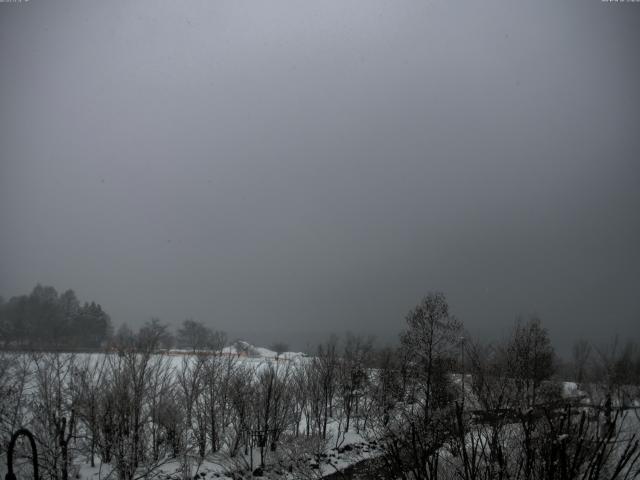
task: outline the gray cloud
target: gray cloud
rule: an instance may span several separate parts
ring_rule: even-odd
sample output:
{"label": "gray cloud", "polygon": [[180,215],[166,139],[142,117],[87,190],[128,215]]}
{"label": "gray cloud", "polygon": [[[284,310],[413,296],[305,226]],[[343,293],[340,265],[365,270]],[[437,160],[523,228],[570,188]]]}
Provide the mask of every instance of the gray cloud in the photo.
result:
{"label": "gray cloud", "polygon": [[349,329],[391,336],[401,328],[403,315],[428,290],[444,290],[457,314],[473,332],[495,336],[520,313],[538,312],[561,344],[581,335],[596,340],[618,333],[637,335],[640,316],[640,134],[639,5],[588,0],[511,2],[503,0],[447,2],[414,0],[230,1],[106,1],[35,1],[0,4],[0,292],[6,297],[27,291],[37,282],[75,289],[81,298],[99,300],[117,322],[139,323],[153,314],[172,322],[189,316],[233,332],[274,332],[281,336]]}

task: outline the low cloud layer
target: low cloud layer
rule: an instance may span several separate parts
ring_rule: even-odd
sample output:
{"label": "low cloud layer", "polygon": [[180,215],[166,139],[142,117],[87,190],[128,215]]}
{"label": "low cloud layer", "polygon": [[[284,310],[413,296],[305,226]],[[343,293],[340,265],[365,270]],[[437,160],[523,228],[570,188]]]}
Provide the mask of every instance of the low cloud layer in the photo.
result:
{"label": "low cloud layer", "polygon": [[638,63],[640,5],[585,0],[512,2],[504,1],[343,0],[254,2],[244,1],[32,1],[0,4],[0,291],[4,298],[29,291],[38,282],[76,290],[79,296],[100,302],[117,323],[139,324],[152,315],[173,323],[191,317],[227,331],[296,338],[348,329],[388,337],[402,328],[403,315],[430,289],[446,293],[454,310],[472,332],[495,337],[519,314],[538,313],[561,344],[582,336],[594,340],[638,334],[640,315],[640,71]]}

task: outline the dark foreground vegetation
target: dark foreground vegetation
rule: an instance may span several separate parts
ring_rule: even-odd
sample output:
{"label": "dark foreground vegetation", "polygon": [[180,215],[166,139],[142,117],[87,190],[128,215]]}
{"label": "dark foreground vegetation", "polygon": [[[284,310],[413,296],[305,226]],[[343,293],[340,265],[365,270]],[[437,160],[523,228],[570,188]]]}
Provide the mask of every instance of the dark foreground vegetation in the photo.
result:
{"label": "dark foreground vegetation", "polygon": [[[240,352],[224,351],[225,337],[192,320],[184,322],[175,339],[158,319],[149,322],[136,333],[124,328],[102,339],[109,348],[105,354],[81,354],[7,351],[0,355],[0,449],[4,466],[10,434],[23,425],[36,435],[41,478],[65,480],[90,473],[103,478],[193,478],[268,476],[272,478],[317,478],[330,473],[339,478],[330,460],[357,439],[366,455],[346,473],[361,478],[417,479],[623,479],[640,477],[640,449],[637,438],[640,424],[640,349],[634,344],[596,348],[583,341],[576,344],[572,360],[559,362],[546,330],[537,318],[517,322],[510,336],[501,343],[483,344],[465,336],[461,322],[451,315],[443,294],[428,294],[407,316],[399,347],[376,349],[370,339],[349,335],[342,339],[333,337],[317,347],[314,356],[250,361]],[[34,311],[30,305],[65,305],[63,300],[38,286],[30,296],[11,300],[3,306],[3,320],[21,318],[14,312]],[[176,357],[162,352],[175,342],[193,352]],[[29,448],[18,446],[18,458],[29,459]],[[15,335],[7,343],[23,342]]]}

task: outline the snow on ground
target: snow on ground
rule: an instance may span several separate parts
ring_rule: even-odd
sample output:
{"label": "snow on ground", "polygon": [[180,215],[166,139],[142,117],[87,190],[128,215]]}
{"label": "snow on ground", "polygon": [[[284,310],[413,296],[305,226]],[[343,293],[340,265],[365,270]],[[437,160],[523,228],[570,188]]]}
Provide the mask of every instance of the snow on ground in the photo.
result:
{"label": "snow on ground", "polygon": [[236,357],[241,360],[250,364],[260,363],[264,361],[295,362],[299,362],[309,358],[308,355],[302,352],[278,352],[262,347],[258,347],[242,340],[238,340],[232,344],[225,347],[218,351],[213,350],[173,349],[161,352],[167,355],[175,357],[182,357],[190,355],[218,355]]}
{"label": "snow on ground", "polygon": [[[367,459],[375,457],[381,454],[375,442],[367,442],[363,436],[352,430],[345,433],[340,431],[339,421],[331,420],[327,426],[327,438],[320,458],[309,458],[305,460],[309,471],[305,478],[318,478],[335,473]],[[221,355],[237,358],[238,362],[251,368],[256,372],[270,364],[282,362],[297,367],[313,359],[303,352],[284,352],[280,353],[242,341],[237,341],[219,351],[184,349],[173,349],[157,353],[166,357],[172,369],[180,370],[183,361],[193,355]],[[208,455],[198,466],[198,457],[193,457],[191,478],[212,479],[222,479],[243,478],[236,473],[241,470],[246,478],[251,478],[251,454],[241,455],[234,459],[223,453],[218,453],[213,455]],[[95,480],[112,479],[116,476],[110,464],[101,464],[98,460],[94,468],[87,462],[72,466],[71,478]],[[167,480],[182,478],[180,459],[173,459],[155,470],[148,478]],[[100,353],[79,353],[74,355],[79,362],[88,362],[95,365],[107,360],[110,354]],[[282,478],[291,479],[300,478],[295,472],[289,473],[285,470],[279,473],[272,471],[264,472],[265,478]],[[259,466],[260,449],[256,447],[253,450],[253,470]],[[4,475],[4,471],[0,467],[0,474]]]}
{"label": "snow on ground", "polygon": [[238,355],[252,358],[275,359],[279,359],[292,360],[307,357],[307,355],[301,352],[283,352],[279,353],[269,349],[255,346],[247,342],[239,340],[230,345],[223,348],[221,353],[229,355]]}
{"label": "snow on ground", "polygon": [[[322,453],[319,458],[309,458],[305,460],[312,473],[311,477],[318,478],[336,473],[366,460],[378,457],[381,453],[375,441],[369,442],[361,435],[352,430],[346,434],[339,431],[339,422],[333,420],[327,426],[327,439]],[[173,369],[180,369],[183,361],[193,355],[219,355],[232,357],[257,372],[269,364],[280,363],[300,366],[313,358],[301,352],[286,352],[280,353],[242,341],[237,341],[219,351],[174,349],[158,353],[167,357]],[[193,459],[192,478],[211,479],[223,479],[232,478],[230,472],[244,471],[245,476],[251,477],[250,455],[239,455],[239,458],[231,459],[225,454],[208,455],[199,465],[197,459]],[[78,465],[75,478],[96,480],[110,478],[111,466],[107,464],[91,467],[87,464]],[[166,463],[153,474],[153,478],[166,480],[180,477],[181,466],[179,458]],[[574,398],[588,403],[591,395],[583,390],[574,382],[562,382],[562,393],[565,398]],[[471,375],[452,374],[452,381],[461,388],[464,384],[465,398],[473,400],[472,381]],[[76,354],[79,361],[100,362],[108,358],[109,354],[97,353]],[[640,427],[640,415],[629,414],[628,430],[637,432]],[[295,474],[284,471],[278,474],[272,471],[265,473],[265,477],[278,478],[296,478]],[[253,451],[253,469],[258,468],[260,455],[257,446]],[[640,406],[640,399],[634,399],[633,404]]]}
{"label": "snow on ground", "polygon": [[[334,420],[327,425],[327,439],[324,446],[324,452],[317,458],[310,456],[304,460],[306,464],[304,475],[300,470],[289,473],[286,467],[269,465],[267,469],[263,472],[264,478],[281,479],[312,478],[321,478],[349,468],[364,460],[372,459],[383,454],[375,441],[368,442],[364,437],[353,430],[341,435],[338,442],[339,423]],[[253,450],[253,465],[251,465],[251,454],[239,454],[237,458],[231,459],[223,453],[209,455],[198,464],[198,457],[192,457],[192,464],[191,478],[204,480],[225,479],[252,478],[252,472],[259,468],[260,451],[256,446]],[[73,477],[78,479],[97,480],[112,479],[116,472],[111,473],[112,467],[108,464],[101,465],[97,463],[95,467],[85,464],[78,466]],[[182,478],[181,458],[169,461],[155,470],[151,478],[170,480]],[[274,454],[268,453],[271,462]]]}

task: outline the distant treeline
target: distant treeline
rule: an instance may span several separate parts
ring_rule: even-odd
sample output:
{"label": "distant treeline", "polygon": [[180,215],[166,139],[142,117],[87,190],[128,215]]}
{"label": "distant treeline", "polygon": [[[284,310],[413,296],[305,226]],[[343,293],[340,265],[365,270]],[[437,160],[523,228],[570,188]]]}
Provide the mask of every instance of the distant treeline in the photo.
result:
{"label": "distant treeline", "polygon": [[99,304],[93,302],[81,304],[74,291],[70,289],[59,295],[54,287],[37,284],[30,294],[12,297],[7,302],[0,296],[0,347],[8,348],[40,349],[44,348],[67,349],[98,349],[105,345],[113,334],[110,317]]}

